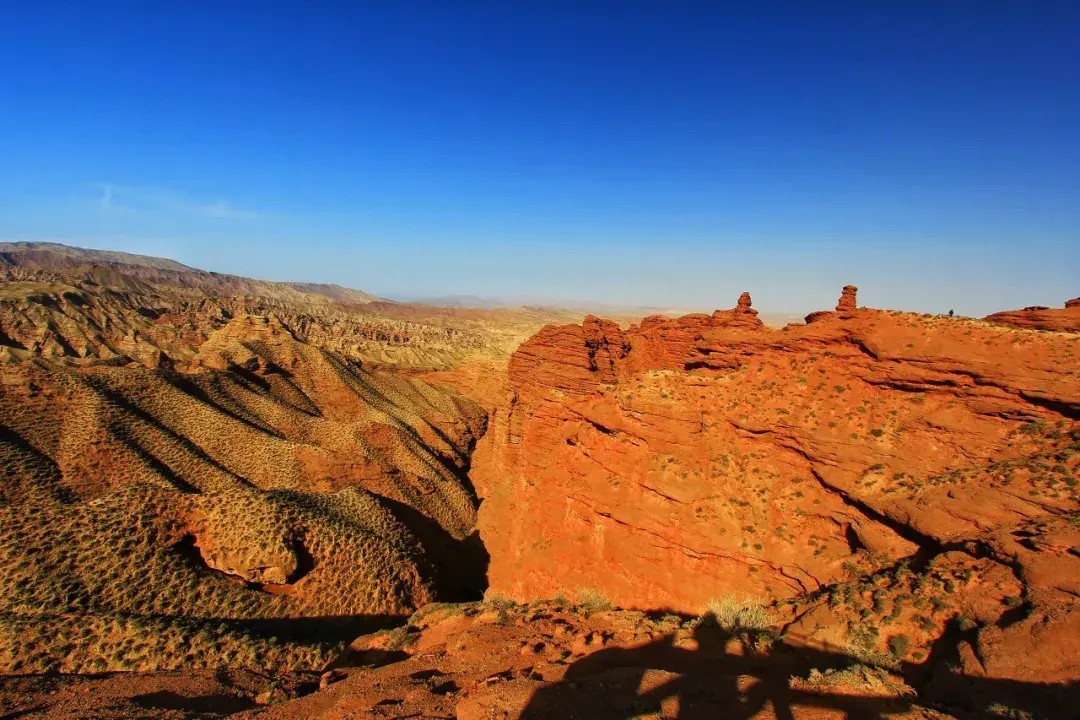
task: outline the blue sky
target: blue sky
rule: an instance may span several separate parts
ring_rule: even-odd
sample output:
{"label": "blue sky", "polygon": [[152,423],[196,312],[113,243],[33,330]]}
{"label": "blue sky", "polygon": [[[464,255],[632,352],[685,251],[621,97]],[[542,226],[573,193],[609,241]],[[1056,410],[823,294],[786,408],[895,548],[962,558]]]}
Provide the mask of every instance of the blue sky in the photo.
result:
{"label": "blue sky", "polygon": [[834,304],[841,284],[856,283],[865,305],[975,314],[1035,303],[1055,305],[1080,294],[1080,6],[1068,1],[815,3],[601,2],[74,2],[0,0],[0,240],[50,240],[163,255],[203,268],[266,278],[326,281],[396,295],[526,295],[706,309],[729,306],[746,289],[762,310],[801,312]]}

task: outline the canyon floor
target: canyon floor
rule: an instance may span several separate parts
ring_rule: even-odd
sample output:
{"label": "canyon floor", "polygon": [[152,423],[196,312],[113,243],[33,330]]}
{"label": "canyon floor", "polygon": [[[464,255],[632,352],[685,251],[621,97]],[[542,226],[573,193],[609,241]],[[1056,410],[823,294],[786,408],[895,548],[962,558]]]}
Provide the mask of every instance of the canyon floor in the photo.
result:
{"label": "canyon floor", "polygon": [[837,307],[780,328],[765,326],[745,292],[731,309],[679,317],[602,318],[551,308],[462,309],[388,302],[357,290],[307,283],[275,283],[196,270],[168,260],[37,243],[0,244],[0,720],[11,718],[873,718],[1080,718],[1080,298],[1060,309],[1026,308],[977,319],[858,307],[856,287],[844,287]]}

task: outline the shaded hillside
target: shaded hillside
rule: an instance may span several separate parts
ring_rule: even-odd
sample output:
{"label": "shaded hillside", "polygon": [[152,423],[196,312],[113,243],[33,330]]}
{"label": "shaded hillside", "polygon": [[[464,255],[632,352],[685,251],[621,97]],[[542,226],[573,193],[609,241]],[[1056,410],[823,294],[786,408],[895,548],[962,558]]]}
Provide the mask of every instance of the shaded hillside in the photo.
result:
{"label": "shaded hillside", "polygon": [[[0,490],[0,582],[6,589],[0,602],[0,672],[76,672],[232,665],[251,667],[317,667],[333,656],[335,641],[435,599],[477,592],[485,560],[464,548],[475,519],[475,500],[465,475],[472,446],[484,429],[485,417],[475,404],[455,393],[383,373],[372,373],[338,355],[297,341],[282,325],[264,318],[239,317],[210,337],[195,359],[202,370],[185,376],[167,370],[108,366],[77,369],[38,359],[6,365],[0,395],[0,459],[5,471]],[[441,568],[452,551],[455,564]]]}

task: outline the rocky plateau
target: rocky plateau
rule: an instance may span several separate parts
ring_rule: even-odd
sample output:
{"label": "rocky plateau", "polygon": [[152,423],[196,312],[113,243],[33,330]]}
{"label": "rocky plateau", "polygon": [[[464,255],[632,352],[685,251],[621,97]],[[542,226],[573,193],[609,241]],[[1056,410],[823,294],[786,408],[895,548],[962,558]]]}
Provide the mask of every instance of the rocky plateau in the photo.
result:
{"label": "rocky plateau", "polygon": [[1080,706],[1080,349],[1080,304],[997,313],[982,320],[859,307],[856,286],[844,286],[836,307],[778,329],[765,326],[745,291],[730,310],[623,322],[540,308],[474,310],[393,303],[337,286],[267,282],[195,270],[169,260],[35,243],[0,245],[0,670],[0,718],[762,718],[1070,718]]}

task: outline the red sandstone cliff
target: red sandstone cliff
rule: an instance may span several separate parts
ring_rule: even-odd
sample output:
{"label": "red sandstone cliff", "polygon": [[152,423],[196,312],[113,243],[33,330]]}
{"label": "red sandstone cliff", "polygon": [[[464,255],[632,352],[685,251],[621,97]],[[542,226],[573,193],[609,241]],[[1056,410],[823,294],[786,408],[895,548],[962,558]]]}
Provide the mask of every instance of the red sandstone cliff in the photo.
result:
{"label": "red sandstone cliff", "polygon": [[[698,611],[709,598],[729,593],[760,598],[796,598],[800,614],[789,631],[811,643],[843,645],[845,614],[810,599],[857,576],[874,577],[902,560],[928,573],[931,561],[966,589],[932,620],[915,609],[891,618],[924,647],[942,634],[949,618],[965,613],[993,625],[1007,609],[1008,594],[1022,595],[1061,632],[1080,631],[1080,615],[1056,578],[1080,576],[1080,558],[1048,549],[1060,543],[1017,547],[1016,537],[1036,537],[1047,524],[1080,511],[1076,482],[1080,430],[1080,386],[1071,338],[1000,328],[972,321],[864,309],[822,314],[813,324],[769,331],[749,321],[748,303],[740,309],[674,319],[650,318],[626,330],[592,317],[582,325],[548,326],[519,348],[509,363],[509,390],[474,458],[473,480],[484,499],[478,523],[492,559],[488,574],[492,589],[523,600],[594,587],[622,606]],[[1008,652],[1010,632],[999,629],[980,637],[978,651],[987,662]],[[1044,657],[1044,671],[1068,675],[1069,661]],[[887,597],[912,593],[897,584]]]}
{"label": "red sandstone cliff", "polygon": [[1016,310],[1005,311],[992,314],[983,319],[989,322],[1022,328],[1053,331],[1080,332],[1080,298],[1066,301],[1063,309],[1057,309],[1040,306],[1034,306]]}

